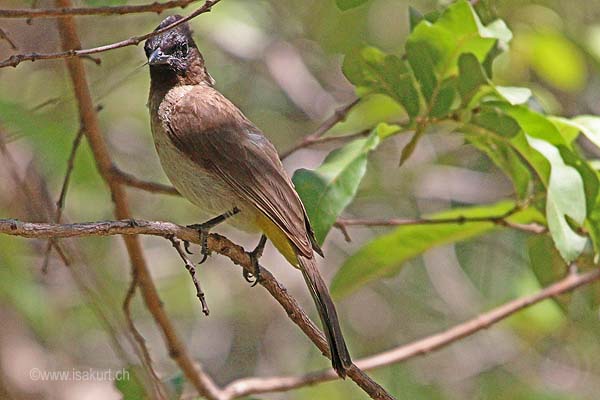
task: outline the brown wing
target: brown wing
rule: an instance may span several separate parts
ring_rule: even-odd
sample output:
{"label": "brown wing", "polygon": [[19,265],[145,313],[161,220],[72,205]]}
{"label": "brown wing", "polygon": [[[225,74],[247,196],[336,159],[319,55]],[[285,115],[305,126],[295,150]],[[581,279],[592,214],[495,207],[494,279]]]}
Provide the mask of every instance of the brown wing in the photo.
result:
{"label": "brown wing", "polygon": [[312,249],[323,255],[317,244],[303,205],[281,163],[276,150],[262,132],[243,116],[239,110],[216,90],[205,88],[201,92],[194,90],[177,102],[167,124],[170,136],[177,148],[184,153],[200,166],[218,176],[243,198],[250,202],[267,216],[284,232],[300,253],[308,257],[312,257]]}

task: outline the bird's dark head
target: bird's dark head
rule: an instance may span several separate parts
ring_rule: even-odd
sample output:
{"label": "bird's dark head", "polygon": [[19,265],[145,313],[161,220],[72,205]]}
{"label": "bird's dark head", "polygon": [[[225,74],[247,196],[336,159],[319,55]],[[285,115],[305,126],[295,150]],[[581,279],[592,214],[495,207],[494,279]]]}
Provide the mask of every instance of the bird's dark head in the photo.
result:
{"label": "bird's dark head", "polygon": [[[204,61],[192,37],[192,33],[188,24],[185,22],[170,30],[149,38],[144,45],[144,49],[147,57],[152,79],[169,80],[185,83],[199,83],[197,81],[206,80],[208,76],[204,67]],[[183,18],[178,15],[173,15],[165,18],[158,26],[155,30],[164,28]]]}

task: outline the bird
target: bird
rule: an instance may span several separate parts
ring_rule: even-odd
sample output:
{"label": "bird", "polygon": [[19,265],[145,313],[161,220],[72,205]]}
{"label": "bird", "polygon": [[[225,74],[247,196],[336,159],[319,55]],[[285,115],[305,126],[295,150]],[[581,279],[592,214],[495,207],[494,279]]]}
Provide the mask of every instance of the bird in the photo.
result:
{"label": "bird", "polygon": [[[204,59],[193,38],[187,21],[147,39],[144,45],[150,73],[150,90],[148,103],[153,139],[163,170],[176,189],[197,208],[200,216],[211,219],[194,227],[200,231],[203,255],[208,255],[205,246],[207,231],[221,221],[243,231],[262,234],[259,244],[251,254],[255,269],[254,278],[258,281],[260,273],[258,261],[267,237],[292,266],[301,271],[316,306],[328,344],[333,368],[344,379],[352,363],[341,329],[336,309],[326,284],[319,271],[315,254],[324,255],[317,242],[304,206],[283,166],[275,148],[262,131],[245,116],[241,110],[215,88],[215,82],[207,70]],[[160,30],[183,18],[178,15],[172,15],[165,18],[155,30]]]}

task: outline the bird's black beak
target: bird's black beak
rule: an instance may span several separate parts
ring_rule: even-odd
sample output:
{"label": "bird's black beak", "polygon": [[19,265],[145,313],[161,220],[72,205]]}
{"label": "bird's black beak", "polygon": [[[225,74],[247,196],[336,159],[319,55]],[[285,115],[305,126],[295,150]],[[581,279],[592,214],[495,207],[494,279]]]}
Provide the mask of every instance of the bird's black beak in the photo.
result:
{"label": "bird's black beak", "polygon": [[164,54],[160,48],[158,48],[149,56],[148,60],[148,64],[151,65],[163,65],[168,64],[169,56]]}

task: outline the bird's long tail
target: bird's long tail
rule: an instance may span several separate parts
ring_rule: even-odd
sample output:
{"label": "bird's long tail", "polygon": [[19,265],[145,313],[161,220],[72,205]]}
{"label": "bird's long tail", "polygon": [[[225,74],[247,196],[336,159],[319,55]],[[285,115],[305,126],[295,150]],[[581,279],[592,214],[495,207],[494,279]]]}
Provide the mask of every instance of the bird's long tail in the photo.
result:
{"label": "bird's long tail", "polygon": [[329,347],[333,367],[341,378],[345,378],[347,369],[352,365],[352,362],[343,337],[335,307],[330,295],[327,287],[316,266],[316,261],[314,257],[308,258],[301,255],[297,256],[305,280],[313,298],[317,308],[323,327]]}

